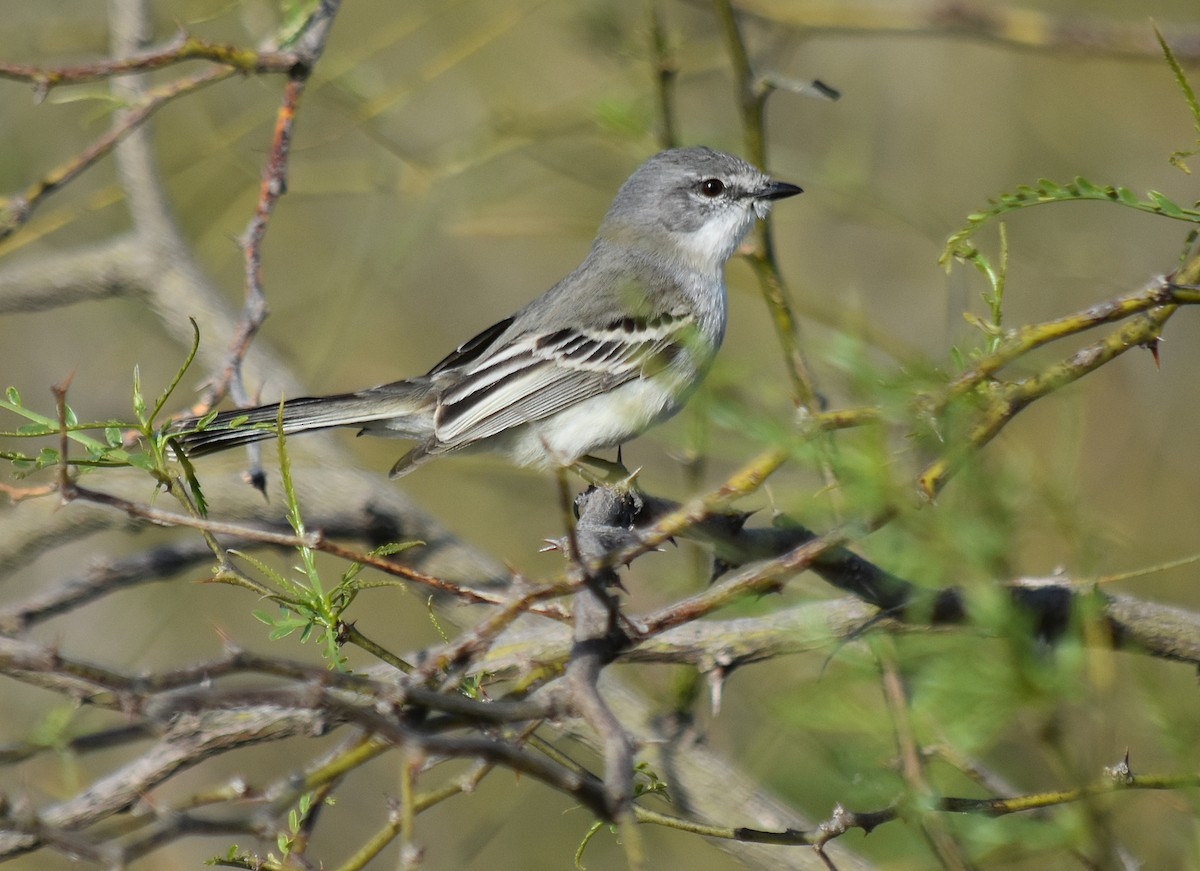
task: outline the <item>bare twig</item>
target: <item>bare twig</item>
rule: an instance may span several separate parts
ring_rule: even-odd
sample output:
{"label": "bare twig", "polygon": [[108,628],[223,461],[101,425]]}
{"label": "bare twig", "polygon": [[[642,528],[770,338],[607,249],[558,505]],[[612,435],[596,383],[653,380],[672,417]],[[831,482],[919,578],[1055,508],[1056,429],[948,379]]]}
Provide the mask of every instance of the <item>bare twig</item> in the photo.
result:
{"label": "bare twig", "polygon": [[148,91],[142,99],[122,113],[121,120],[80,154],[50,171],[19,195],[0,200],[0,242],[27,222],[35,209],[47,197],[73,180],[113,150],[120,141],[144,123],[155,111],[175,99],[232,76],[236,71],[226,67],[216,67]]}
{"label": "bare twig", "polygon": [[[277,115],[269,154],[263,170],[256,210],[241,240],[245,262],[245,300],[231,339],[225,364],[219,376],[209,386],[198,406],[205,411],[229,391],[236,405],[243,406],[253,404],[243,380],[243,361],[268,312],[261,266],[262,246],[271,216],[279,200],[287,190],[287,172],[296,114],[311,72],[323,53],[334,20],[340,6],[340,0],[323,0],[315,5],[296,42],[296,62],[288,69],[288,79]],[[260,453],[256,447],[250,451],[251,463],[247,473],[249,481],[257,488],[265,491],[265,474],[260,463]]]}
{"label": "bare twig", "polygon": [[36,98],[41,101],[53,87],[109,79],[115,76],[154,71],[192,60],[208,60],[246,74],[287,72],[300,60],[295,53],[280,51],[259,51],[226,44],[213,43],[191,35],[181,30],[171,41],[159,47],[121,57],[84,64],[53,67],[44,67],[0,61],[0,77],[34,84]]}
{"label": "bare twig", "polygon": [[[64,462],[59,484],[60,497],[66,502],[84,500],[108,507],[159,526],[192,528],[216,535],[229,536],[241,540],[286,547],[308,547],[349,561],[371,566],[384,572],[431,588],[471,603],[510,604],[510,599],[506,594],[481,591],[429,575],[386,558],[353,550],[328,539],[323,529],[300,535],[165,511],[147,506],[112,494],[80,486],[68,477]],[[572,587],[560,585],[543,587],[526,595],[520,602],[527,610],[564,620],[567,614],[559,609],[535,607],[537,602],[571,593]]]}
{"label": "bare twig", "polygon": [[647,14],[651,53],[654,63],[654,86],[658,102],[658,114],[660,125],[659,143],[662,148],[672,148],[679,144],[675,106],[675,84],[678,72],[678,65],[670,44],[670,40],[662,15],[658,0],[647,0]]}
{"label": "bare twig", "polygon": [[[782,348],[796,403],[800,407],[812,410],[818,409],[817,393],[809,368],[801,350],[798,323],[791,300],[777,262],[769,224],[761,221],[756,230],[756,244],[749,255]],[[760,167],[767,167],[765,124],[765,106],[772,89],[753,69],[731,0],[714,0],[714,7],[720,21],[733,70],[735,89],[742,117],[742,130],[748,159]]]}

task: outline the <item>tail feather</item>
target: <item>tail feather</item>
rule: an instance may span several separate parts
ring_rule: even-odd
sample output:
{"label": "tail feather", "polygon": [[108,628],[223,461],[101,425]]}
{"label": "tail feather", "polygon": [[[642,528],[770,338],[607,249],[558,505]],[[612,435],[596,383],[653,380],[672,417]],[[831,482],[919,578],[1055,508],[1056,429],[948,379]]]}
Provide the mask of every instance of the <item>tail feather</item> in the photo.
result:
{"label": "tail feather", "polygon": [[[324,397],[307,397],[283,401],[282,431],[286,435],[341,426],[359,426],[377,435],[421,439],[432,433],[432,415],[422,401],[429,392],[426,387],[401,383],[361,392]],[[175,427],[181,431],[174,439],[179,448],[189,459],[278,436],[279,402],[252,408],[220,412],[201,429],[196,429],[199,418],[181,421]]]}

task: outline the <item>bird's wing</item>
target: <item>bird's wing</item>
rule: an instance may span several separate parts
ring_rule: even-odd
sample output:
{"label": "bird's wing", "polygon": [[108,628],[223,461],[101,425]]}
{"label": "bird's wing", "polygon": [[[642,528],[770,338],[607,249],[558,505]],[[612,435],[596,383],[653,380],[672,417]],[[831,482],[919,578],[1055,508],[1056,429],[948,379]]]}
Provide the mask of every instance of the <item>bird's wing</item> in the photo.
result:
{"label": "bird's wing", "polygon": [[637,377],[654,374],[669,365],[689,342],[697,341],[693,316],[664,314],[653,318],[622,317],[599,329],[565,328],[519,335],[463,371],[462,377],[442,393],[435,421],[438,445],[449,448],[484,439],[516,425],[549,417],[581,401],[613,389]]}
{"label": "bird's wing", "polygon": [[514,317],[510,316],[489,327],[458,347],[429,370],[427,377],[434,376],[451,369],[467,366],[487,353],[496,339],[506,331],[514,321]]}

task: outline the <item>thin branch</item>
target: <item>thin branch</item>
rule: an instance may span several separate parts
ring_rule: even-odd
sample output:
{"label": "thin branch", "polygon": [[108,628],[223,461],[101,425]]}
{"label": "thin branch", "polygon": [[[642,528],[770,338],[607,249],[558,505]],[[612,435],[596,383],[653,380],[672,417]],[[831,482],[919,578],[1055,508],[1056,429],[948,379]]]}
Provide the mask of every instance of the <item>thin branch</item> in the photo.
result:
{"label": "thin branch", "polygon": [[1178,308],[1173,305],[1161,306],[1137,316],[1098,342],[1084,348],[1039,373],[1014,383],[997,386],[987,394],[984,407],[961,441],[953,441],[949,450],[925,469],[918,477],[918,484],[923,494],[930,499],[934,498],[965,458],[984,446],[1021,412],[1033,402],[1094,371],[1134,348],[1152,347],[1159,340],[1164,325]]}
{"label": "thin branch", "polygon": [[1100,302],[1073,313],[1049,321],[1021,326],[1005,337],[998,348],[977,361],[957,376],[928,403],[929,413],[939,413],[951,401],[965,394],[991,377],[1008,364],[1049,343],[1165,305],[1200,305],[1200,293],[1196,288],[1178,285],[1166,276],[1157,278],[1141,289]]}
{"label": "thin branch", "polygon": [[[1136,775],[1129,771],[1127,760],[1105,768],[1102,778],[1080,787],[1003,797],[977,799],[973,798],[945,797],[934,800],[932,813],[957,813],[999,816],[1079,802],[1095,796],[1130,790],[1177,790],[1200,787],[1200,775]],[[647,810],[639,806],[637,810],[638,821],[716,838],[757,843],[798,846],[811,845],[821,847],[853,829],[861,829],[867,834],[882,825],[901,818],[900,808],[894,806],[875,811],[854,812],[839,803],[829,819],[821,823],[814,832],[791,829],[773,831],[705,824]]]}
{"label": "thin branch", "polygon": [[172,41],[159,47],[122,57],[83,64],[52,67],[44,67],[0,61],[0,78],[31,83],[35,89],[35,97],[40,103],[53,87],[110,79],[115,76],[154,71],[192,60],[208,60],[244,74],[289,72],[299,59],[295,53],[280,51],[258,51],[227,44],[211,43],[180,30]]}
{"label": "thin branch", "polygon": [[[326,532],[318,529],[303,536],[156,509],[113,494],[82,487],[68,477],[64,470],[59,482],[59,493],[64,502],[83,500],[108,507],[158,526],[194,528],[210,534],[284,547],[305,547],[376,568],[386,573],[420,584],[470,603],[509,604],[512,599],[505,593],[480,591],[424,573],[387,558],[353,550],[326,538]],[[522,601],[530,606],[528,610],[558,619],[566,619],[566,612],[552,607],[532,607],[538,602],[568,594],[573,589],[566,585],[550,585],[529,593]],[[66,457],[65,449],[60,456]]]}
{"label": "thin branch", "polygon": [[[288,79],[277,114],[270,151],[263,170],[256,210],[241,240],[245,264],[245,296],[242,310],[237,320],[222,371],[208,387],[199,404],[200,409],[207,410],[229,392],[237,406],[249,406],[253,401],[245,386],[243,375],[243,361],[268,312],[261,266],[262,246],[271,217],[278,202],[287,190],[287,173],[297,110],[311,73],[323,53],[334,20],[340,7],[340,0],[322,0],[315,4],[296,41],[297,62],[289,68]],[[257,489],[265,491],[265,473],[261,467],[259,450],[253,447],[249,454],[251,461],[246,476]]]}
{"label": "thin branch", "polygon": [[121,120],[78,155],[52,170],[28,187],[22,194],[0,199],[0,242],[8,237],[27,222],[35,209],[50,195],[63,187],[112,151],[119,142],[144,123],[154,112],[175,99],[230,77],[237,71],[226,67],[215,67],[146,92],[144,97],[122,114]]}
{"label": "thin branch", "polygon": [[620,548],[610,551],[591,568],[595,570],[607,566],[626,564],[642,554],[652,551],[665,542],[704,521],[738,499],[755,491],[788,459],[789,453],[785,449],[772,447],[766,450],[729,476],[721,486],[697,497],[656,519],[651,527],[640,530],[635,541]]}
{"label": "thin branch", "polygon": [[678,73],[678,64],[671,47],[658,0],[646,0],[648,25],[654,80],[654,89],[657,97],[658,117],[660,126],[659,143],[663,149],[672,148],[679,144],[676,111],[675,85]]}
{"label": "thin branch", "polygon": [[931,851],[938,859],[942,867],[956,871],[967,871],[968,864],[961,845],[957,843],[943,820],[930,813],[921,813],[919,809],[922,802],[934,794],[925,771],[925,761],[919,749],[909,703],[909,689],[905,684],[895,650],[889,639],[883,639],[881,644],[877,645],[884,699],[893,727],[900,763],[900,772],[909,790],[908,805],[917,804],[919,826]]}
{"label": "thin branch", "polygon": [[[782,349],[796,404],[802,408],[814,410],[819,407],[815,385],[801,349],[798,323],[790,297],[777,262],[769,222],[759,222],[756,231],[756,243],[748,258],[755,272]],[[765,79],[755,73],[731,0],[714,0],[714,7],[720,23],[733,71],[735,90],[741,114],[742,128],[747,158],[760,167],[768,166],[766,151],[765,118],[766,101],[772,90]]]}

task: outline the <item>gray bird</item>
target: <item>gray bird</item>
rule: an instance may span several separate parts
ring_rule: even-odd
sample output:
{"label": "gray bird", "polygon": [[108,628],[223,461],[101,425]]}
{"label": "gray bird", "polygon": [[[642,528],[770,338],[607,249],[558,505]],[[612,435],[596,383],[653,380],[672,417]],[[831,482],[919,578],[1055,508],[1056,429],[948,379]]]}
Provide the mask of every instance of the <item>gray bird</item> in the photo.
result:
{"label": "gray bird", "polygon": [[[723,268],[757,218],[766,218],[774,201],[802,193],[800,186],[773,180],[739,157],[705,147],[661,151],[642,164],[620,188],[585,259],[575,270],[531,303],[458,347],[422,376],[340,395],[284,400],[283,430],[286,435],[338,426],[359,426],[362,433],[415,440],[417,444],[390,470],[393,477],[405,474],[431,457],[455,451],[494,450],[518,464],[544,467],[570,463],[597,450],[621,445],[679,410],[706,373],[722,341],[728,318]],[[278,402],[254,408],[222,412],[201,427],[199,418],[177,423],[176,444],[189,458],[276,436]]]}

